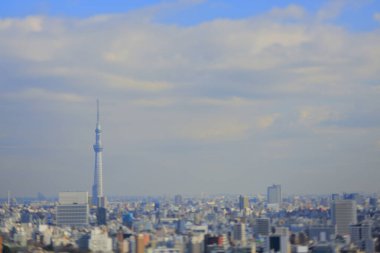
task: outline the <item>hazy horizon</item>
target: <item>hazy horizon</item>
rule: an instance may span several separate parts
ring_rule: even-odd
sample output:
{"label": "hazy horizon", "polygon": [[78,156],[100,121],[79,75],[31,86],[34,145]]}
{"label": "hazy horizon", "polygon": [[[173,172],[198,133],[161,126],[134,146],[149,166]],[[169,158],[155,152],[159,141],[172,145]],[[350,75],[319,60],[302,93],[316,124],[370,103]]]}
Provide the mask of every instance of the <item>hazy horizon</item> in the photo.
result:
{"label": "hazy horizon", "polygon": [[223,192],[250,194],[265,192],[270,184],[281,184],[284,194],[321,194],[349,192],[379,192],[380,156],[380,3],[375,1],[280,1],[215,1],[187,0],[169,1],[147,0],[128,3],[112,0],[105,4],[97,0],[90,5],[85,1],[5,1],[0,2],[0,198],[6,198],[8,190],[15,196],[35,196],[39,191],[47,196],[56,196],[60,191],[75,190],[92,192],[96,114],[96,98],[100,99],[101,123],[103,131],[103,174],[105,195],[217,194]]}

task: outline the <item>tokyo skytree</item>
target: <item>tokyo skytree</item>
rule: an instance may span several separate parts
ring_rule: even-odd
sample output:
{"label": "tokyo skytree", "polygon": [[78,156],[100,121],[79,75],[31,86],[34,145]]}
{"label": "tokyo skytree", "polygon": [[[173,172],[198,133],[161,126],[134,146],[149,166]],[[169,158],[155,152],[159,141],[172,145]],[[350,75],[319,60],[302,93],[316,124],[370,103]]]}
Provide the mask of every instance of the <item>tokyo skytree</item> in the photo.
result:
{"label": "tokyo skytree", "polygon": [[100,124],[99,101],[98,99],[97,102],[97,120],[95,132],[96,134],[96,141],[93,147],[95,154],[94,180],[92,190],[92,204],[95,206],[100,207],[104,207],[105,205],[105,198],[103,194],[103,173],[102,154],[103,148],[101,140],[101,134],[102,132]]}

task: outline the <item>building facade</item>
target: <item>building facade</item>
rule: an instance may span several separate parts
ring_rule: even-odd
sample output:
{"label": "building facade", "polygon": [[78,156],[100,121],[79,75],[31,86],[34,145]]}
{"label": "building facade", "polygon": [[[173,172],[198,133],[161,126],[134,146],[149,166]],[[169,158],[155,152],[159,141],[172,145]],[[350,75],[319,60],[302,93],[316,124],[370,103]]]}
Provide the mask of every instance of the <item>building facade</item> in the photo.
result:
{"label": "building facade", "polygon": [[282,198],[281,185],[271,185],[273,186],[269,186],[267,190],[267,203],[270,204],[281,204],[282,202]]}
{"label": "building facade", "polygon": [[239,198],[239,206],[240,210],[245,210],[243,209],[249,208],[249,200],[247,196],[244,196],[240,195]]}
{"label": "building facade", "polygon": [[260,236],[258,235],[267,236],[270,234],[270,222],[269,218],[257,218],[255,222],[254,232],[255,236]]}
{"label": "building facade", "polygon": [[348,235],[349,233],[349,226],[352,224],[356,224],[357,222],[357,215],[356,202],[353,200],[335,200],[337,201],[333,201],[331,207],[331,211],[332,223],[336,226],[336,230],[337,234],[342,235]]}
{"label": "building facade", "polygon": [[56,207],[56,219],[57,225],[64,226],[87,226],[89,222],[88,221],[89,217],[88,192],[59,192],[59,203]]}

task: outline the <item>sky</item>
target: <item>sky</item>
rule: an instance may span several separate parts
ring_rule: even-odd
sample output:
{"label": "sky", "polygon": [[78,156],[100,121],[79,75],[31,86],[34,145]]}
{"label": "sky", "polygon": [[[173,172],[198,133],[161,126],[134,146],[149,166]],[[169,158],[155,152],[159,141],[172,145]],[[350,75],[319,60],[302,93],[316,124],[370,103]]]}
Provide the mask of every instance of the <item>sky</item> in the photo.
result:
{"label": "sky", "polygon": [[38,192],[54,197],[61,191],[90,191],[93,179],[96,114],[96,98],[100,99],[104,149],[103,156],[104,190],[106,195],[173,195],[177,193],[190,195],[228,193],[249,195],[266,192],[266,186],[281,183],[284,194],[325,194],[335,192],[379,192],[380,158],[380,2],[375,0],[285,1],[170,0],[90,1],[79,0],[39,1],[3,0],[0,4],[0,196],[4,198],[9,190],[15,196],[35,196]]}

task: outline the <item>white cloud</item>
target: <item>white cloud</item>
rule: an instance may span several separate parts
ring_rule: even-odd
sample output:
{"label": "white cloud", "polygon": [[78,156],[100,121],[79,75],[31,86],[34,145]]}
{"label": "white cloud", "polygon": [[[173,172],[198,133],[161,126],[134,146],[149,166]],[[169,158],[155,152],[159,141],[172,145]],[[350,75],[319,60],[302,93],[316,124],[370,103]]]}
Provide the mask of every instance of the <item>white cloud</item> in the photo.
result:
{"label": "white cloud", "polygon": [[37,88],[32,88],[24,90],[17,92],[3,94],[3,97],[7,98],[20,99],[28,99],[41,101],[39,100],[46,100],[60,102],[76,103],[85,101],[87,99],[84,97],[76,94],[64,92],[58,92]]}
{"label": "white cloud", "polygon": [[326,5],[321,9],[319,11],[317,14],[317,19],[320,21],[322,21],[334,18],[338,16],[342,11],[349,1],[345,0],[331,0],[333,1],[328,1]]}
{"label": "white cloud", "polygon": [[130,102],[134,105],[146,107],[164,107],[173,105],[176,101],[176,99],[170,98],[160,98],[156,99],[137,99]]}
{"label": "white cloud", "polygon": [[213,106],[249,106],[258,103],[258,101],[256,101],[239,97],[232,97],[230,98],[225,99],[211,98],[196,98],[192,100],[192,104],[198,105]]}
{"label": "white cloud", "polygon": [[323,126],[319,127],[313,128],[313,132],[321,136],[327,136],[329,137],[338,139],[338,137],[344,136],[348,138],[351,138],[355,136],[359,136],[363,139],[367,134],[368,136],[368,129],[362,128],[347,128],[336,126]]}
{"label": "white cloud", "polygon": [[[190,84],[194,86],[207,81],[207,76],[212,76],[219,71],[258,71],[276,73],[277,77],[269,81],[264,78],[255,78],[251,82],[252,91],[266,81],[265,89],[293,93],[310,93],[321,92],[337,94],[341,91],[352,91],[342,86],[351,85],[352,75],[375,76],[379,68],[378,55],[379,49],[378,42],[379,38],[374,34],[357,36],[337,27],[320,24],[308,24],[302,21],[288,24],[271,19],[272,15],[302,16],[303,10],[297,6],[290,6],[284,9],[277,9],[257,19],[212,21],[188,28],[150,23],[140,23],[128,22],[131,17],[120,15],[104,15],[83,20],[57,19],[36,17],[25,23],[31,23],[34,30],[40,30],[41,35],[36,37],[23,32],[21,28],[6,24],[18,22],[17,19],[0,21],[3,25],[12,27],[12,37],[5,31],[0,31],[2,39],[0,43],[2,53],[8,58],[15,58],[38,63],[28,68],[28,72],[34,71],[38,74],[63,76],[77,83],[127,89],[151,91],[163,91]],[[222,85],[227,85],[225,79],[217,80]],[[301,68],[312,71],[302,73],[298,72]],[[220,84],[211,84],[215,87]]]}
{"label": "white cloud", "polygon": [[295,5],[289,5],[288,7],[284,8],[275,8],[268,14],[271,16],[275,18],[293,18],[300,19],[305,17],[306,16],[306,12],[305,11],[301,6]]}
{"label": "white cloud", "polygon": [[166,82],[144,81],[132,79],[126,77],[114,75],[105,75],[104,78],[106,82],[107,86],[111,87],[120,88],[134,89],[138,90],[151,91],[156,91],[165,90],[171,88],[170,84]]}
{"label": "white cloud", "polygon": [[39,70],[35,70],[38,74],[66,78],[72,78],[76,80],[83,85],[90,85],[87,83],[91,82],[93,86],[94,85],[99,85],[109,89],[122,90],[137,90],[150,92],[154,92],[171,89],[173,85],[167,82],[151,81],[141,80],[130,77],[123,75],[110,73],[103,70],[99,68],[95,68],[91,69],[84,65],[82,69],[70,67],[49,67]]}
{"label": "white cloud", "polygon": [[257,122],[257,126],[262,129],[264,129],[272,126],[277,118],[279,117],[279,114],[272,114],[274,115],[270,115],[259,117]]}
{"label": "white cloud", "polygon": [[[77,128],[88,129],[88,118],[95,113],[91,101],[99,96],[104,106],[104,133],[111,169],[119,170],[121,175],[132,166],[148,173],[155,173],[161,169],[155,166],[163,159],[175,161],[173,167],[200,174],[200,154],[216,152],[226,166],[235,166],[237,162],[229,157],[239,157],[238,173],[247,174],[247,178],[270,178],[272,172],[282,168],[290,181],[298,179],[293,169],[306,166],[317,170],[320,163],[315,163],[316,157],[327,164],[347,161],[344,168],[351,171],[361,166],[359,160],[380,164],[377,157],[365,149],[379,139],[378,125],[379,111],[380,36],[377,30],[357,33],[323,20],[337,16],[343,7],[339,1],[332,13],[323,9],[316,18],[297,5],[273,10],[258,17],[236,20],[214,20],[191,26],[183,26],[154,22],[154,16],[166,11],[164,5],[146,10],[133,11],[127,14],[104,15],[83,19],[40,17],[6,19],[0,20],[0,62],[2,73],[0,79],[0,100],[2,119],[2,131],[7,133],[7,143],[18,144],[15,136],[32,131],[32,124],[24,127],[23,118],[33,119],[18,102],[32,105],[37,101],[48,107],[52,101],[65,102],[64,109],[77,111],[61,121],[73,129],[58,136],[54,131],[24,135],[32,143],[61,138],[65,140],[80,139]],[[326,155],[328,140],[337,148],[362,146],[362,150],[348,151],[346,157],[339,160],[340,153],[329,149]],[[215,171],[215,159],[205,158],[207,165]],[[84,144],[80,157],[93,155]],[[45,128],[49,128],[53,121],[47,112]],[[361,121],[368,123],[354,128],[348,125]],[[363,159],[352,159],[360,151]],[[183,7],[169,6],[169,12]],[[151,160],[152,164],[141,165],[142,161]],[[231,141],[226,145],[220,145],[219,141]],[[87,142],[92,143],[92,134]],[[189,152],[181,157],[180,152]],[[263,173],[256,177],[252,173]],[[19,127],[13,129],[15,122]],[[311,142],[314,150],[309,149]]]}
{"label": "white cloud", "polygon": [[302,124],[309,126],[314,126],[329,120],[337,120],[342,119],[342,114],[330,108],[326,107],[304,107],[299,110],[299,122]]}
{"label": "white cloud", "polygon": [[0,30],[5,30],[16,29],[20,30],[24,32],[41,32],[43,29],[44,21],[44,17],[40,16],[30,16],[23,19],[10,19],[12,18],[4,19],[0,20]]}
{"label": "white cloud", "polygon": [[380,23],[380,13],[375,13],[373,16],[374,20],[379,21]]}
{"label": "white cloud", "polygon": [[240,121],[233,120],[219,119],[212,119],[214,120],[209,120],[192,122],[182,130],[182,137],[192,140],[205,141],[213,141],[234,140],[243,138],[247,134],[250,127],[249,125]]}

